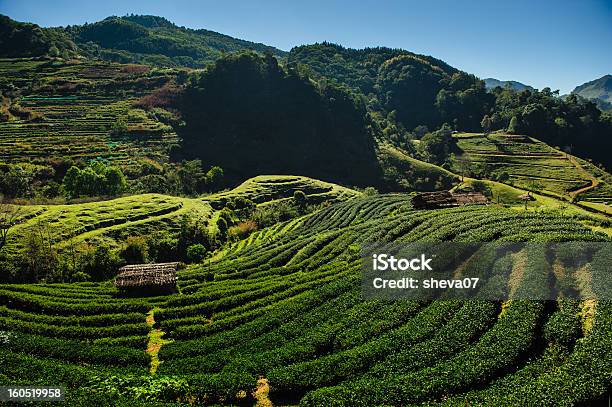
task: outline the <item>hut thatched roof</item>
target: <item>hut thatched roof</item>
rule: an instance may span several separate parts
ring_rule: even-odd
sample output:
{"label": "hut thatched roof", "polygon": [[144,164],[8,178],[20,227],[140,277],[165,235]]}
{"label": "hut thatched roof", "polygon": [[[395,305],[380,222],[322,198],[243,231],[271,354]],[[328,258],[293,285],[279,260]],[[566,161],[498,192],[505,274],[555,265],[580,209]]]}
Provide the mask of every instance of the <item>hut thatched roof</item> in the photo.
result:
{"label": "hut thatched roof", "polygon": [[487,204],[489,199],[481,193],[475,192],[471,192],[469,193],[453,193],[452,195],[453,197],[459,205]]}
{"label": "hut thatched roof", "polygon": [[441,191],[439,192],[428,192],[420,193],[414,196],[411,201],[414,207],[418,209],[425,209],[440,208],[450,206],[455,206],[455,202],[452,197],[451,193],[447,191]]}
{"label": "hut thatched roof", "polygon": [[176,285],[176,272],[178,265],[177,261],[170,263],[159,263],[128,265],[119,269],[119,273],[115,280],[115,284],[118,288],[122,289],[144,287],[172,287]]}
{"label": "hut thatched roof", "polygon": [[475,192],[463,193],[452,193],[448,191],[441,191],[437,192],[430,192],[420,193],[414,196],[411,201],[415,209],[434,209],[467,205],[482,204],[488,204],[488,199],[483,194]]}
{"label": "hut thatched roof", "polygon": [[534,201],[536,200],[533,196],[528,193],[527,194],[523,194],[518,196],[518,198],[524,201]]}

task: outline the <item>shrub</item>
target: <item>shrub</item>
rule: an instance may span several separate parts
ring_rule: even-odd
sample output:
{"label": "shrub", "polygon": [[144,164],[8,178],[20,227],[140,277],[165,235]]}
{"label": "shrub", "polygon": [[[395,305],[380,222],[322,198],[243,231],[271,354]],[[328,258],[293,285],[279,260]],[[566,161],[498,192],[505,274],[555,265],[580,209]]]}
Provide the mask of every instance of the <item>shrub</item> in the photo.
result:
{"label": "shrub", "polygon": [[85,250],[81,255],[80,260],[82,271],[88,274],[96,281],[104,280],[114,276],[121,262],[121,260],[117,254],[106,244],[99,244],[95,246],[88,245]]}
{"label": "shrub", "polygon": [[249,220],[247,221],[241,222],[235,226],[231,227],[228,231],[228,238],[232,240],[240,240],[245,238],[253,232],[257,230],[257,224],[253,221]]}
{"label": "shrub", "polygon": [[549,342],[569,346],[573,344],[581,335],[581,323],[579,317],[570,313],[557,312],[551,316],[544,326],[544,338]]}
{"label": "shrub", "polygon": [[207,253],[207,251],[205,247],[201,244],[196,244],[189,246],[187,249],[186,256],[187,254],[187,259],[192,262],[197,263],[201,262],[205,257]]}
{"label": "shrub", "polygon": [[149,261],[148,245],[145,237],[139,236],[129,236],[126,241],[125,246],[122,251],[121,256],[126,262],[131,264],[138,263],[145,263]]}

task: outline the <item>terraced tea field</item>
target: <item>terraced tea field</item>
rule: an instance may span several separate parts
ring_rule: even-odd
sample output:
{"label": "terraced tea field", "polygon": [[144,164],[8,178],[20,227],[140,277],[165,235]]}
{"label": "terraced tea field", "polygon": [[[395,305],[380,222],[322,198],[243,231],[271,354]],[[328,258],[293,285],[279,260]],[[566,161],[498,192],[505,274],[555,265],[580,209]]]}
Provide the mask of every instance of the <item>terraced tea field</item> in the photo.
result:
{"label": "terraced tea field", "polygon": [[[484,135],[480,134],[460,134],[455,137],[459,149],[458,160],[466,163],[473,170],[486,170],[489,174],[488,178],[497,179],[503,173],[508,174],[509,178],[506,182],[523,189],[545,192],[560,197],[571,198],[581,193],[585,194],[599,184],[604,184],[605,180],[598,180],[594,172],[595,167],[587,163],[583,166],[577,158],[557,150],[531,137],[497,134]],[[457,167],[456,171],[461,172]]]}
{"label": "terraced tea field", "polygon": [[227,192],[217,193],[205,199],[215,204],[226,199],[240,197],[249,199],[256,203],[263,203],[292,198],[294,192],[300,190],[306,194],[311,202],[333,201],[344,200],[360,195],[354,190],[334,184],[301,176],[267,176],[265,175],[252,178],[246,181],[237,187]]}
{"label": "terraced tea field", "polygon": [[[67,385],[69,402],[132,405],[149,400],[183,403],[252,405],[256,402],[310,406],[435,405],[544,405],[592,404],[603,400],[610,387],[612,367],[612,304],[604,301],[574,301],[560,298],[555,302],[511,300],[507,302],[438,300],[432,302],[361,300],[359,245],[369,241],[550,241],[563,240],[604,241],[609,238],[567,218],[551,214],[521,212],[493,207],[468,207],[429,211],[412,210],[408,195],[396,194],[357,198],[335,204],[299,218],[258,231],[245,240],[235,243],[213,261],[178,272],[180,293],[162,297],[120,298],[111,283],[0,285],[0,384],[49,384],[49,380]],[[541,268],[544,254],[518,244],[510,253],[482,269],[484,273],[512,274],[515,291],[528,282],[544,289]],[[600,293],[589,277],[603,269],[596,261],[577,269],[558,260],[555,272],[583,281],[581,289]],[[147,345],[152,328],[164,332],[162,349],[147,355]],[[150,373],[152,360],[161,362],[154,375]],[[612,253],[605,252],[600,257],[612,262]]]}
{"label": "terraced tea field", "polygon": [[[148,67],[133,65],[123,65],[89,61],[76,61],[64,62],[49,60],[11,59],[0,59],[0,87],[5,95],[18,88],[20,94],[15,101],[26,111],[30,111],[30,117],[14,117],[10,120],[0,122],[0,161],[6,163],[34,162],[43,163],[51,159],[84,159],[103,158],[127,168],[135,164],[138,159],[146,157],[162,162],[168,159],[168,145],[176,141],[176,135],[171,127],[162,123],[142,110],[134,108],[133,103],[139,98],[164,85],[175,73],[163,71],[150,71]],[[116,123],[122,121],[127,125],[127,133],[113,136],[111,131]]]}
{"label": "terraced tea field", "polygon": [[258,204],[263,205],[292,198],[295,191],[299,190],[305,193],[309,202],[314,203],[325,201],[334,202],[347,200],[361,194],[353,190],[306,177],[292,176],[260,176],[249,180],[233,190],[200,198],[186,198],[155,194],[143,194],[109,200],[79,204],[59,205],[31,205],[18,207],[20,218],[17,225],[11,231],[6,249],[12,251],[19,250],[22,244],[22,237],[27,229],[41,224],[49,227],[52,241],[60,248],[81,242],[94,242],[99,239],[103,239],[110,243],[132,236],[145,235],[155,232],[175,232],[183,216],[188,215],[214,226],[213,220],[218,216],[217,210],[222,208],[221,201],[238,197],[248,197]]}

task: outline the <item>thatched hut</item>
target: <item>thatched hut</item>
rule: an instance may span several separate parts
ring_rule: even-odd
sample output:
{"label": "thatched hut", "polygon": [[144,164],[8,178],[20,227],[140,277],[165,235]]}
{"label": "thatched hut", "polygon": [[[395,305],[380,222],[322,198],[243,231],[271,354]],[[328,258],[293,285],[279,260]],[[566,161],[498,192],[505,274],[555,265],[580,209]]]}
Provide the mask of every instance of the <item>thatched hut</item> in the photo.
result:
{"label": "thatched hut", "polygon": [[157,294],[174,292],[176,289],[176,271],[179,263],[173,262],[171,263],[159,263],[128,265],[120,268],[119,273],[115,280],[116,287],[123,293]]}
{"label": "thatched hut", "polygon": [[415,209],[435,209],[439,208],[456,206],[456,202],[453,198],[451,193],[447,191],[442,191],[438,192],[429,192],[419,193],[414,196],[411,200],[412,204]]}
{"label": "thatched hut", "polygon": [[452,193],[448,191],[441,191],[439,192],[428,192],[420,193],[414,196],[411,201],[414,208],[417,209],[439,209],[443,208],[470,205],[486,204],[490,201],[482,194],[477,192],[457,193]]}
{"label": "thatched hut", "polygon": [[468,205],[486,205],[489,201],[487,197],[481,193],[475,192],[468,192],[466,193],[453,193],[452,195],[455,200],[459,206]]}

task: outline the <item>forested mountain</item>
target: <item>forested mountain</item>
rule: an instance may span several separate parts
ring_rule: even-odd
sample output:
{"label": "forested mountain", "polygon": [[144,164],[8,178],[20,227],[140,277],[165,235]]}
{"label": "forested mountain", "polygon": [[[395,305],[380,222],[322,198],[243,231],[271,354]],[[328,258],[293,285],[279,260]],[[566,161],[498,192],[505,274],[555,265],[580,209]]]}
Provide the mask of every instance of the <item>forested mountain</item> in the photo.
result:
{"label": "forested mountain", "polygon": [[608,74],[598,79],[588,82],[576,87],[572,92],[572,93],[594,101],[598,104],[598,106],[604,110],[612,109],[612,75]]}
{"label": "forested mountain", "polygon": [[509,80],[511,81],[504,81],[493,78],[485,78],[484,80],[486,88],[491,89],[498,87],[504,88],[508,86],[515,90],[520,91],[527,89],[533,90],[533,88],[520,82]]}
{"label": "forested mountain", "polygon": [[229,177],[242,178],[259,174],[302,174],[355,185],[371,185],[378,176],[378,166],[374,150],[374,139],[369,128],[365,105],[351,91],[338,85],[314,82],[293,68],[283,69],[272,55],[262,56],[255,53],[242,53],[223,57],[203,73],[195,76],[178,99],[178,108],[186,125],[178,131],[183,140],[181,155],[187,158],[198,158],[208,163],[221,166]]}
{"label": "forested mountain", "polygon": [[[605,136],[612,132],[612,120],[592,103],[581,97],[562,97],[546,88],[540,91],[529,88],[516,90],[514,85],[507,88],[497,87],[487,90],[486,81],[455,68],[436,58],[403,50],[378,47],[356,50],[325,42],[295,47],[287,54],[275,48],[237,39],[207,30],[196,30],[180,27],[162,17],[130,15],[122,17],[109,17],[99,22],[62,28],[45,29],[29,24],[17,23],[7,18],[2,19],[3,38],[11,38],[11,46],[4,46],[4,56],[62,56],[66,58],[78,53],[89,58],[161,66],[203,67],[237,51],[252,51],[268,55],[264,60],[267,67],[247,68],[247,72],[270,69],[285,80],[272,82],[269,77],[237,78],[238,87],[250,81],[262,81],[257,92],[268,92],[265,100],[236,89],[233,94],[218,90],[219,100],[244,111],[251,106],[271,123],[265,124],[260,120],[255,127],[259,134],[281,132],[281,139],[289,132],[294,133],[292,147],[301,142],[308,143],[314,139],[301,140],[308,130],[318,125],[314,138],[327,137],[344,142],[345,123],[338,124],[327,117],[336,115],[337,103],[329,103],[336,96],[324,96],[329,88],[342,93],[336,85],[345,86],[353,94],[350,98],[366,111],[356,124],[356,138],[362,137],[363,122],[384,139],[409,152],[414,149],[413,140],[447,125],[451,129],[461,131],[486,131],[503,129],[513,133],[526,134],[600,162],[611,168],[612,159],[606,152],[612,142]],[[218,112],[220,104],[210,101],[210,114],[202,109],[184,105],[183,110],[192,117],[186,128],[213,126],[215,136],[232,133],[235,140],[226,145],[237,145],[236,140],[247,139],[245,122],[234,120],[235,111]],[[327,103],[327,113],[316,112],[317,123],[304,126],[294,124],[306,119],[307,113],[292,125],[276,121],[298,117],[287,108],[303,104],[302,96],[312,103]],[[609,95],[609,75],[593,83],[577,88],[585,97]],[[300,87],[292,101],[283,87],[298,77],[305,84],[310,84],[310,78],[317,82],[315,94],[299,94],[307,88]],[[206,72],[207,81],[227,80],[218,76],[224,74],[221,66],[236,64],[239,59],[226,58],[224,62]],[[235,158],[223,158],[237,174],[252,175],[257,173],[237,168],[248,160],[232,161],[242,153],[231,153]],[[269,95],[277,92],[287,104],[270,102]],[[359,149],[361,144],[351,144],[348,156]],[[302,169],[298,163],[306,154],[291,165],[288,169]],[[204,151],[200,146],[192,144],[189,152]],[[272,150],[279,154],[285,144],[281,143]],[[209,124],[197,124],[205,117],[212,119]],[[439,157],[436,163],[442,165],[449,158]],[[449,146],[443,146],[442,151],[450,151]],[[270,64],[274,56],[279,61]],[[228,83],[228,90],[236,84]]]}
{"label": "forested mountain", "polygon": [[209,30],[180,27],[162,17],[143,15],[129,15],[121,17],[112,16],[96,23],[53,28],[42,28],[34,24],[17,22],[5,16],[0,16],[0,56],[9,57],[27,57],[50,56],[72,57],[78,53],[83,56],[99,58],[110,61],[125,63],[141,63],[158,66],[173,66],[202,67],[214,61],[226,53],[248,50],[267,52],[279,57],[285,56],[285,52],[270,46],[238,39]]}
{"label": "forested mountain", "polygon": [[118,62],[134,62],[165,66],[202,67],[218,58],[224,53],[248,50],[271,53],[278,56],[284,55],[283,51],[266,45],[238,39],[212,31],[201,29],[196,30],[177,26],[163,17],[140,15],[129,15],[122,17],[113,16],[92,24],[65,27],[66,31],[87,55],[99,57],[103,59]]}
{"label": "forested mountain", "polygon": [[530,135],[562,148],[573,151],[611,167],[612,159],[607,152],[612,145],[611,138],[604,136],[612,133],[612,122],[609,115],[603,114],[594,103],[579,97],[562,98],[548,88],[539,91],[531,88],[521,89],[495,87],[487,91],[485,82],[472,75],[456,69],[437,59],[404,51],[379,48],[355,50],[328,43],[324,43],[293,48],[289,53],[288,64],[304,64],[316,76],[322,76],[351,87],[357,92],[366,95],[368,109],[379,122],[387,137],[401,141],[422,137],[424,125],[431,130],[436,129],[446,123],[456,130],[481,131],[504,129],[513,133]]}
{"label": "forested mountain", "polygon": [[35,24],[17,22],[4,15],[0,15],[0,57],[23,57],[58,56],[69,57],[75,55],[77,47],[71,40],[62,30],[54,29],[42,28]]}
{"label": "forested mountain", "polygon": [[[370,109],[387,114],[393,112],[393,117],[402,125],[410,130],[419,125],[424,125],[437,128],[445,122],[452,122],[457,117],[457,126],[470,129],[478,127],[486,108],[493,100],[485,93],[484,84],[474,76],[464,73],[433,57],[415,54],[404,50],[383,48],[349,49],[332,43],[322,43],[293,48],[288,55],[288,64],[303,64],[308,66],[315,76],[323,76],[346,85],[367,96]],[[465,111],[465,114],[456,115],[457,111]]]}

